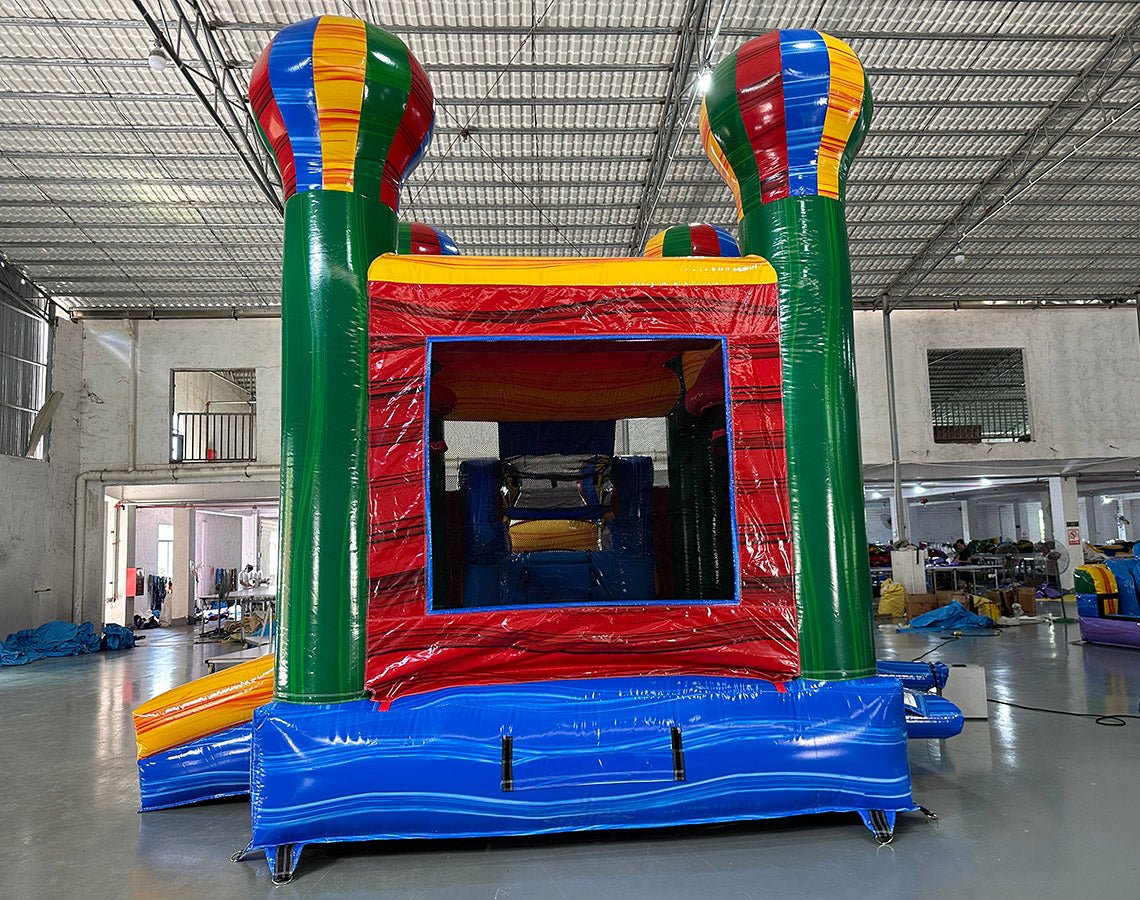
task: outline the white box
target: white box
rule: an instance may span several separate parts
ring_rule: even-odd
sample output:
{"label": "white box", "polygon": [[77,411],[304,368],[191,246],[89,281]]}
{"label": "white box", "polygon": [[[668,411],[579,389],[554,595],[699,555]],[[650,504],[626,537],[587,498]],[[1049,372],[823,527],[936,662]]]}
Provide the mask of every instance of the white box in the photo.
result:
{"label": "white box", "polygon": [[908,595],[921,594],[927,593],[925,566],[925,551],[915,550],[892,550],[891,555],[892,580],[902,584]]}
{"label": "white box", "polygon": [[988,719],[987,691],[984,667],[971,664],[952,664],[949,668],[949,677],[942,693],[943,697],[956,705],[962,712],[965,719]]}

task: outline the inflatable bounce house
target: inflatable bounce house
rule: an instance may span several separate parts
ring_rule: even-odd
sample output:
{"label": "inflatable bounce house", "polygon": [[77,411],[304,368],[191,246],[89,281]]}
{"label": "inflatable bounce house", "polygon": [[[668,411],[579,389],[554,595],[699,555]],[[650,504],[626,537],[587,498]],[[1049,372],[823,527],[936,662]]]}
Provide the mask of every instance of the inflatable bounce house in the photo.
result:
{"label": "inflatable bounce house", "polygon": [[1117,556],[1105,559],[1104,563],[1079,566],[1074,573],[1077,596],[1078,620],[1082,639],[1091,643],[1140,648],[1140,559],[1135,556]]}
{"label": "inflatable bounce house", "polygon": [[[777,31],[749,42],[717,68],[700,113],[703,144],[737,200],[740,248],[724,229],[687,224],[655,236],[642,259],[489,258],[455,255],[454,244],[437,230],[396,224],[400,188],[431,142],[434,95],[424,72],[399,39],[358,20],[324,16],[283,29],[252,71],[251,102],[286,185],[284,260],[280,623],[275,656],[209,676],[156,698],[136,711],[143,810],[249,793],[253,850],[266,854],[276,882],[291,879],[303,846],[317,842],[528,834],[746,820],[834,811],[856,812],[882,843],[891,839],[897,814],[913,810],[906,738],[956,735],[962,715],[938,694],[946,667],[899,663],[876,667],[865,530],[843,192],[846,174],[871,120],[871,101],[861,65],[846,44],[816,31]],[[475,428],[484,443],[456,442]]]}

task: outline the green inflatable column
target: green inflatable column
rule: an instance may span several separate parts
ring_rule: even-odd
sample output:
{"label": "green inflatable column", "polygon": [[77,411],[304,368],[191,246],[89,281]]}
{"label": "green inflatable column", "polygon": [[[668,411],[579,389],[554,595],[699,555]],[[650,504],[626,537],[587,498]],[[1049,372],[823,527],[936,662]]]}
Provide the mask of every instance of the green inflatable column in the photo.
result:
{"label": "green inflatable column", "polygon": [[398,200],[403,181],[428,147],[433,119],[433,95],[425,74],[400,39],[360,20],[324,15],[282,29],[264,51],[251,74],[250,99],[264,139],[277,161],[285,191],[284,272],[282,291],[282,404],[279,626],[275,696],[285,701],[317,703],[354,699],[364,694],[368,584],[368,266],[378,254],[396,251]]}
{"label": "green inflatable column", "polygon": [[861,65],[848,45],[828,35],[806,30],[783,30],[749,41],[716,68],[701,110],[701,132],[706,151],[736,196],[742,253],[766,256],[777,272],[786,444],[802,676],[835,681],[876,674],[855,373],[850,269],[843,201],[846,173],[871,119],[871,97]]}

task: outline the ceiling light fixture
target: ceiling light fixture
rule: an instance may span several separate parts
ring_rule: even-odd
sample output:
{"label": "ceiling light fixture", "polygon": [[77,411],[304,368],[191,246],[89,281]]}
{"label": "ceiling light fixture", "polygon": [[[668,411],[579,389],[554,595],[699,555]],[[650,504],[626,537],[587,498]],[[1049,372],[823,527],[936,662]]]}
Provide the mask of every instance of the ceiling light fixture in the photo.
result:
{"label": "ceiling light fixture", "polygon": [[704,66],[699,72],[696,84],[697,93],[701,96],[706,95],[711,87],[713,73],[711,68]]}
{"label": "ceiling light fixture", "polygon": [[149,66],[153,71],[158,72],[164,71],[170,62],[169,58],[161,46],[159,42],[156,41],[148,57],[148,62]]}

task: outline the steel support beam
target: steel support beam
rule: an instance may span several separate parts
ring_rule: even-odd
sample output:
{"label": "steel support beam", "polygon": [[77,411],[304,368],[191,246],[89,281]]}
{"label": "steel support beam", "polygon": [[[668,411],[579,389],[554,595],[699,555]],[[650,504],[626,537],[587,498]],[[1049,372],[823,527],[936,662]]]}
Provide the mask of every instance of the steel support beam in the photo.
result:
{"label": "steel support beam", "polygon": [[256,124],[248,108],[243,87],[238,83],[227,61],[200,0],[132,0],[158,43],[170,58],[192,91],[226,138],[258,187],[278,212],[283,212],[282,187],[275,165],[262,141]]}
{"label": "steel support beam", "polygon": [[1027,182],[1032,174],[1086,114],[1096,109],[1123,108],[1120,104],[1106,104],[1102,99],[1140,59],[1140,13],[1135,13],[1127,26],[1099,51],[1064,97],[1047,105],[1047,111],[1006,156],[957,208],[936,234],[931,237],[889,281],[885,291],[893,298],[910,294],[952,253],[969,231],[1002,209],[1010,201],[1011,193]]}
{"label": "steel support beam", "polygon": [[19,309],[49,321],[53,316],[52,306],[57,304],[52,295],[35,281],[20,267],[11,262],[5,255],[0,254],[0,298]]}
{"label": "steel support beam", "polygon": [[697,58],[701,51],[701,37],[709,10],[709,0],[686,0],[681,20],[681,27],[672,62],[672,71],[663,100],[664,107],[657,126],[647,172],[642,184],[641,196],[628,249],[629,256],[640,255],[655,213],[673,157],[677,153],[679,133],[688,125],[695,107],[696,98],[693,70],[703,61]]}

